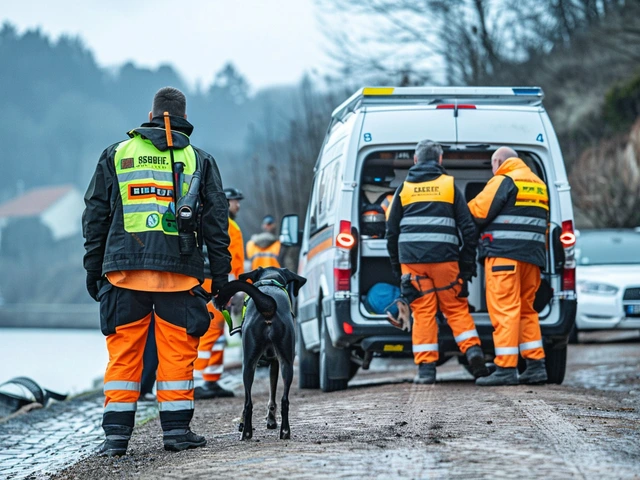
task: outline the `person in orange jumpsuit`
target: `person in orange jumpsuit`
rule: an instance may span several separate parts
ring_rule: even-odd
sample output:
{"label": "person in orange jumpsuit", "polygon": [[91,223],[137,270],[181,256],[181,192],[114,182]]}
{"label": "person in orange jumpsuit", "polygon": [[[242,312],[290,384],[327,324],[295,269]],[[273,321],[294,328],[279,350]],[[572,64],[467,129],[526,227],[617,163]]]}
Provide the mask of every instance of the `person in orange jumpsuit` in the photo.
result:
{"label": "person in orange jumpsuit", "polygon": [[252,235],[251,239],[247,242],[246,250],[248,259],[251,263],[250,269],[254,270],[260,267],[266,268],[271,267],[280,268],[280,263],[279,258],[281,250],[281,244],[276,234],[276,226],[275,217],[268,215],[263,218],[261,225],[262,232],[258,234]]}
{"label": "person in orange jumpsuit", "polygon": [[[225,323],[222,313],[214,307],[213,302],[209,302],[207,307],[211,317],[209,329],[201,339],[198,348],[198,356],[194,368],[194,377],[196,382],[204,380],[203,384],[195,387],[194,395],[195,399],[206,399],[224,397],[233,397],[234,393],[230,390],[224,389],[218,382],[224,370],[224,349],[226,345],[226,341],[224,329]],[[241,230],[235,219],[240,208],[240,202],[244,197],[241,191],[232,187],[224,189],[229,206],[229,225],[228,232],[230,240],[229,251],[231,255],[231,270],[230,279],[237,279],[244,271],[244,244]],[[209,288],[208,278],[203,285],[205,289]]]}
{"label": "person in orange jumpsuit", "polygon": [[[548,223],[549,199],[545,183],[519,158],[515,150],[508,147],[501,147],[492,155],[492,168],[494,176],[477,196],[469,202],[470,211],[481,230],[479,254],[485,265],[487,306],[494,329],[495,363],[497,369],[488,377],[477,379],[476,384],[483,386],[545,383],[547,379],[544,352],[538,315],[533,306],[536,293],[541,281],[541,270],[546,265],[546,234]],[[525,359],[527,368],[518,379],[517,368],[519,353]]]}
{"label": "person in orange jumpsuit", "polygon": [[[454,183],[454,178],[448,175],[442,166],[442,149],[440,145],[428,140],[422,140],[416,147],[413,166],[409,170],[406,180],[398,188],[391,203],[387,224],[386,236],[392,269],[396,277],[402,276],[401,288],[405,297],[414,297],[410,303],[414,319],[412,337],[414,360],[418,367],[418,374],[414,383],[433,384],[436,379],[436,362],[439,357],[438,330],[436,319],[438,308],[445,314],[460,350],[467,356],[474,378],[490,374],[485,365],[479,337],[469,310],[468,302],[463,293],[463,282],[470,280],[475,274],[476,260],[477,231],[463,196]],[[413,287],[413,292],[407,292],[407,284]]]}
{"label": "person in orange jumpsuit", "polygon": [[[194,411],[193,365],[197,356],[198,338],[206,332],[209,324],[206,302],[228,282],[230,263],[227,211],[220,175],[214,158],[189,143],[193,127],[186,119],[186,100],[184,94],[175,88],[164,87],[155,94],[148,122],[128,133],[129,139],[114,144],[103,151],[84,197],[86,208],[83,214],[83,233],[85,244],[84,266],[87,272],[87,289],[92,298],[100,303],[101,330],[106,337],[109,360],[104,378],[105,405],[102,424],[106,438],[99,449],[100,455],[113,456],[126,454],[135,421],[135,414],[139,397],[144,348],[152,315],[155,319],[155,333],[158,353],[157,398],[165,450],[177,451],[204,446],[207,439],[189,430]],[[204,257],[201,243],[207,246],[211,284],[210,295],[201,287],[204,277]],[[201,210],[199,217],[187,213]],[[181,209],[178,218],[176,204]],[[201,233],[198,245],[197,230]]]}

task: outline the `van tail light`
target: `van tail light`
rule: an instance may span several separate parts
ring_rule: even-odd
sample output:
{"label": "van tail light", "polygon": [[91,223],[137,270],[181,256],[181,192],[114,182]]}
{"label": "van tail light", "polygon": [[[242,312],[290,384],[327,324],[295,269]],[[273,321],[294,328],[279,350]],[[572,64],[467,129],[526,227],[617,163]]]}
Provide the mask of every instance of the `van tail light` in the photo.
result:
{"label": "van tail light", "polygon": [[574,231],[573,220],[567,220],[562,222],[562,231],[560,238],[564,251],[565,256],[565,260],[562,278],[562,291],[575,291],[576,283],[576,274],[575,270],[576,266],[575,253],[575,249],[576,237]]}
{"label": "van tail light", "polygon": [[350,250],[355,244],[355,239],[351,232],[351,223],[348,221],[340,221],[340,230],[336,238],[336,250],[334,260],[334,279],[335,291],[350,291],[351,271],[351,259]]}

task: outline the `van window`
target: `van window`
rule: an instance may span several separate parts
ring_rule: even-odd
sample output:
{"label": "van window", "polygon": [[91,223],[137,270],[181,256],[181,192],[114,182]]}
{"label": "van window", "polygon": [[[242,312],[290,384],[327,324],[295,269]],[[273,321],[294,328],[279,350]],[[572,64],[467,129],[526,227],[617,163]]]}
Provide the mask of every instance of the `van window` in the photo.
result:
{"label": "van window", "polygon": [[337,189],[342,177],[340,157],[338,157],[332,162],[323,168],[317,175],[310,207],[310,234],[312,235],[318,230],[328,225],[336,206]]}

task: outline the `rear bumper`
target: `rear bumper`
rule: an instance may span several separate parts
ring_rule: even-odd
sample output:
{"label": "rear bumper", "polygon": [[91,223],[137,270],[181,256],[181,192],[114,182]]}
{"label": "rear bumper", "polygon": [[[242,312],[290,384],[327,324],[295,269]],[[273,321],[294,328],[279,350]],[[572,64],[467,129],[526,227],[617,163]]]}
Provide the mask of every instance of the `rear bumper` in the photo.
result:
{"label": "rear bumper", "polygon": [[[329,307],[331,312],[329,320],[332,324],[329,328],[333,345],[340,348],[358,346],[366,351],[390,353],[399,352],[409,353],[412,351],[411,334],[400,330],[390,325],[363,325],[352,322],[350,299],[328,301],[324,308]],[[553,348],[566,345],[569,334],[575,322],[576,314],[576,300],[558,300],[560,311],[558,323],[551,325],[541,325],[541,330],[545,346]],[[450,352],[457,352],[458,348],[450,328],[446,323],[439,322],[439,342],[441,355]],[[493,353],[493,326],[480,324],[476,326],[485,353]],[[350,333],[345,333],[345,324],[349,326]]]}

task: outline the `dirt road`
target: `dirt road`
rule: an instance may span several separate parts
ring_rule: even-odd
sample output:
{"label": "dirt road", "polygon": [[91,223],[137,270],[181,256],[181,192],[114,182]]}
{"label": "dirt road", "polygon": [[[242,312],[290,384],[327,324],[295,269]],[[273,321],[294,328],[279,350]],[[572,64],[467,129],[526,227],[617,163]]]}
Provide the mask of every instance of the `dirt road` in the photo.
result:
{"label": "dirt road", "polygon": [[201,401],[197,402],[193,430],[205,435],[209,441],[205,448],[172,455],[162,449],[159,423],[156,419],[137,429],[130,445],[130,455],[121,459],[89,458],[54,477],[59,479],[100,478],[384,478],[640,478],[640,343],[615,344],[589,344],[570,347],[570,365],[565,384],[560,386],[477,388],[454,359],[438,369],[438,384],[431,386],[414,385],[410,381],[414,374],[414,367],[409,360],[375,359],[370,372],[359,372],[346,391],[328,394],[307,390],[294,390],[291,402],[292,440],[277,440],[277,430],[266,430],[264,419],[267,400],[267,371],[261,371],[256,381],[254,399],[254,438],[241,443],[236,427],[243,401],[239,375],[230,378],[237,395],[234,399]]}

